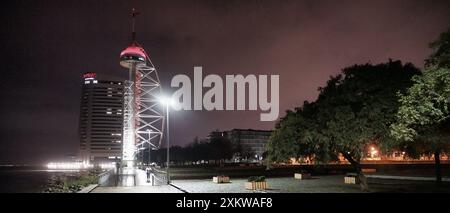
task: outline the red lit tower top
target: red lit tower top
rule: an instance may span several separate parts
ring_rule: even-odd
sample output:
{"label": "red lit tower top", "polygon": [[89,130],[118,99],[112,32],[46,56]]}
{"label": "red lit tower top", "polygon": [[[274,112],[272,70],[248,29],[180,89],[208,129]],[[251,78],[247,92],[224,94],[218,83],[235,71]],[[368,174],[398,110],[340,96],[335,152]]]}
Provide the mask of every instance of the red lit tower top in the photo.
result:
{"label": "red lit tower top", "polygon": [[146,63],[147,57],[147,56],[144,49],[137,43],[136,39],[135,22],[135,18],[139,13],[133,8],[131,13],[132,19],[132,40],[130,46],[129,46],[120,53],[120,65],[126,68],[130,68],[130,65],[135,64]]}

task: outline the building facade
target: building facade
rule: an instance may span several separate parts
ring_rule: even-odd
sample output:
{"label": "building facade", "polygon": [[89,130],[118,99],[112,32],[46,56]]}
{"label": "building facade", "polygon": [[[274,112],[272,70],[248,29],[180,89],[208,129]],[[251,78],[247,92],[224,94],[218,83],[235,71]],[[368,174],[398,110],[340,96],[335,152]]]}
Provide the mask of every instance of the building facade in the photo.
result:
{"label": "building facade", "polygon": [[234,129],[227,131],[223,132],[223,136],[228,138],[239,153],[235,158],[235,160],[240,161],[242,160],[259,161],[263,159],[263,155],[267,149],[267,144],[271,135],[272,131],[266,130],[241,129],[240,129]]}
{"label": "building facade", "polygon": [[102,162],[120,159],[122,152],[123,111],[124,89],[123,82],[117,79],[111,80],[112,78],[107,79],[98,77],[96,73],[85,73],[82,77],[82,88],[79,123],[79,135],[80,139],[79,156],[81,160],[92,162]]}

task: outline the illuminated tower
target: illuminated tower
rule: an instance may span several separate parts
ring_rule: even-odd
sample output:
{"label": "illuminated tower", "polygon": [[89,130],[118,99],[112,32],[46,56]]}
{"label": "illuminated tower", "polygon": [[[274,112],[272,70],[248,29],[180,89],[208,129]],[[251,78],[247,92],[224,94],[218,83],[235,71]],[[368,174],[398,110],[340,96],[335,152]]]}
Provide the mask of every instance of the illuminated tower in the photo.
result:
{"label": "illuminated tower", "polygon": [[133,167],[137,153],[146,149],[158,149],[161,143],[164,123],[163,109],[158,105],[158,98],[161,93],[161,87],[157,71],[151,61],[144,49],[136,42],[135,21],[135,17],[139,14],[133,9],[131,14],[132,16],[132,40],[130,45],[120,53],[120,65],[129,70],[129,80],[125,81],[124,106],[123,150],[122,157],[123,163],[129,167]]}

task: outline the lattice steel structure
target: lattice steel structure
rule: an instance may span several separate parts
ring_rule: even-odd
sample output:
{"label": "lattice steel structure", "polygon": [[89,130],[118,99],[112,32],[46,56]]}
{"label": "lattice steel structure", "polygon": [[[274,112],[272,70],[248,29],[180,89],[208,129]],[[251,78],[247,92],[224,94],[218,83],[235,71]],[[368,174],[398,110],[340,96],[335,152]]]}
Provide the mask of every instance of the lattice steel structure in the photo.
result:
{"label": "lattice steel structure", "polygon": [[129,69],[129,80],[125,82],[124,105],[124,118],[123,141],[123,154],[122,159],[129,167],[133,167],[136,155],[138,151],[146,149],[157,149],[160,147],[163,135],[164,119],[164,110],[159,104],[158,99],[161,93],[161,87],[157,71],[144,49],[135,41],[136,34],[134,29],[135,21],[135,17],[138,13],[133,8],[132,15],[132,44],[120,53],[120,65]]}

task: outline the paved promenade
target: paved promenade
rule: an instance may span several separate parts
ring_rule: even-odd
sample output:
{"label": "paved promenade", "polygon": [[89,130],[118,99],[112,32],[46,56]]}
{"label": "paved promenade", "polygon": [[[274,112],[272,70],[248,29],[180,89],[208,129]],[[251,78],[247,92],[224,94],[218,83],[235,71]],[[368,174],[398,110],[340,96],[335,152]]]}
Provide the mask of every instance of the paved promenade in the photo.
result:
{"label": "paved promenade", "polygon": [[172,184],[191,193],[341,193],[352,192],[356,193],[360,192],[359,186],[355,185],[349,185],[344,183],[344,177],[339,175],[335,175],[331,176],[327,176],[313,177],[312,179],[304,180],[297,180],[292,177],[281,177],[267,178],[268,188],[267,190],[259,191],[249,190],[245,189],[245,183],[248,179],[237,178],[239,179],[231,179],[231,183],[216,184],[212,182],[212,179],[194,180],[176,180],[172,181]]}
{"label": "paved promenade", "polygon": [[159,186],[145,186],[125,187],[98,187],[94,189],[91,193],[183,193],[183,192],[170,185],[161,185]]}
{"label": "paved promenade", "polygon": [[[366,175],[366,177],[371,178],[385,179],[398,180],[402,180],[419,181],[434,181],[437,179],[434,177],[420,177],[402,176],[384,175]],[[450,178],[443,177],[442,180],[444,182],[450,182]]]}
{"label": "paved promenade", "polygon": [[[185,192],[192,193],[361,193],[359,185],[345,184],[343,175],[328,175],[326,176],[317,176],[307,180],[297,180],[292,177],[270,177],[266,179],[268,184],[268,189],[261,191],[246,190],[244,186],[246,181],[244,178],[232,178],[230,183],[219,184],[213,183],[211,179],[189,180],[172,180],[172,186],[168,185],[149,186],[149,185],[130,187],[97,187],[91,193],[181,193]],[[370,192],[450,192],[450,182],[445,182],[438,186],[434,181],[428,181],[428,178],[424,178],[416,177],[412,179],[404,179],[405,177],[399,178],[395,176],[381,176],[369,175],[368,179]]]}

